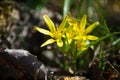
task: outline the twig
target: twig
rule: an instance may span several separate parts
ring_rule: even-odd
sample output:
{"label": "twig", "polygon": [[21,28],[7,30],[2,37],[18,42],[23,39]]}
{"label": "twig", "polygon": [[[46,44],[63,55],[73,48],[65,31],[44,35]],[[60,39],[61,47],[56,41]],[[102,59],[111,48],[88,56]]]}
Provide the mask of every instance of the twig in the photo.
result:
{"label": "twig", "polygon": [[119,71],[116,69],[115,68],[109,61],[105,62],[108,63],[113,70],[119,75],[120,75]]}

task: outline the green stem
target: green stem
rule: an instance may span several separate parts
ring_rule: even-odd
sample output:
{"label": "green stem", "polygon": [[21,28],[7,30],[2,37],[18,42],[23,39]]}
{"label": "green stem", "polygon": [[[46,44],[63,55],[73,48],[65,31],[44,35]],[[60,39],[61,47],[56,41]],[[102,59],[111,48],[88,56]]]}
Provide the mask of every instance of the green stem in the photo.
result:
{"label": "green stem", "polygon": [[[72,49],[71,53],[72,51],[71,56],[71,64],[72,66],[71,67],[74,72],[74,76],[76,74],[77,66],[76,64],[77,60],[77,47],[74,45],[73,46],[75,47],[72,47],[71,51]],[[74,44],[74,42],[72,43]]]}
{"label": "green stem", "polygon": [[70,4],[71,0],[64,0],[64,4],[63,11],[63,16],[65,17],[67,13],[68,13],[70,8]]}

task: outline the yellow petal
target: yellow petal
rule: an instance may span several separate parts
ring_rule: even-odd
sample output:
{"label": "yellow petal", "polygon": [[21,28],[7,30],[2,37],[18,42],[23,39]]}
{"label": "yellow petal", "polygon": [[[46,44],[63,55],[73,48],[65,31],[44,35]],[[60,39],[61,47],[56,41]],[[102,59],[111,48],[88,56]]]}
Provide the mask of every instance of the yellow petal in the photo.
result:
{"label": "yellow petal", "polygon": [[57,45],[60,47],[64,46],[63,45],[63,41],[61,40],[57,40]]}
{"label": "yellow petal", "polygon": [[90,33],[95,27],[99,25],[99,22],[96,22],[94,23],[88,27],[86,29],[86,34]]}
{"label": "yellow petal", "polygon": [[46,15],[43,16],[43,17],[47,25],[51,32],[52,32],[56,31],[55,26],[51,19]]}
{"label": "yellow petal", "polygon": [[97,40],[98,38],[98,37],[90,35],[88,35],[87,38],[89,40]]}
{"label": "yellow petal", "polygon": [[60,31],[64,28],[67,21],[67,15],[63,20],[59,27],[58,26],[58,30],[60,30]]}
{"label": "yellow petal", "polygon": [[77,21],[71,14],[67,14],[67,20],[70,26],[71,25],[78,23],[77,22]]}
{"label": "yellow petal", "polygon": [[86,20],[87,16],[85,15],[84,15],[81,20],[80,23],[80,30],[84,30],[86,25]]}
{"label": "yellow petal", "polygon": [[78,40],[82,38],[81,36],[75,36],[74,39]]}
{"label": "yellow petal", "polygon": [[46,35],[52,36],[52,33],[49,31],[45,29],[43,29],[39,27],[35,27],[35,29],[41,33],[45,34]]}
{"label": "yellow petal", "polygon": [[86,36],[75,36],[74,39],[77,40],[86,40]]}
{"label": "yellow petal", "polygon": [[40,46],[43,47],[49,44],[51,44],[55,42],[55,40],[53,39],[49,39]]}
{"label": "yellow petal", "polygon": [[73,25],[73,29],[77,35],[78,34],[80,33],[81,34],[79,26],[78,28],[79,25],[80,24],[76,23]]}

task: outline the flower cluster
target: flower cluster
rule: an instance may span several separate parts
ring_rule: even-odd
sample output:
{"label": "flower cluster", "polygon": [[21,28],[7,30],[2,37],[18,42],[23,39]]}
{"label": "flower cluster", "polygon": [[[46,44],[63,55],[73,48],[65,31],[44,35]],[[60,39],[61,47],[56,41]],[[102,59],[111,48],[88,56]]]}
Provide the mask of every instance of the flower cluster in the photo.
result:
{"label": "flower cluster", "polygon": [[90,25],[86,28],[87,21],[87,17],[85,14],[80,21],[80,22],[75,18],[69,14],[67,14],[65,18],[63,20],[59,26],[55,26],[55,25],[50,18],[46,15],[43,16],[45,17],[43,17],[49,29],[49,30],[44,29],[39,27],[35,27],[35,29],[41,33],[42,33],[51,37],[50,39],[49,39],[41,45],[41,47],[45,46],[49,44],[56,43],[59,48],[63,48],[67,47],[66,51],[67,51],[72,48],[74,47],[75,48],[78,50],[85,50],[87,49],[86,45],[87,46],[89,41],[93,40],[97,40],[99,38],[97,37],[89,34],[95,27],[99,25],[99,22],[96,22]]}
{"label": "flower cluster", "polygon": [[85,14],[79,22],[76,18],[75,18],[69,14],[67,14],[65,18],[63,20],[59,26],[55,26],[55,25],[50,18],[46,15],[44,15],[44,19],[47,25],[49,30],[44,29],[36,26],[35,29],[41,33],[42,33],[51,37],[50,39],[49,39],[41,45],[41,47],[45,46],[49,44],[55,43],[55,44],[60,51],[63,54],[64,58],[63,56],[64,62],[65,63],[61,62],[62,66],[63,69],[64,67],[64,70],[68,70],[66,71],[72,70],[74,74],[76,71],[77,58],[79,58],[80,54],[85,50],[87,49],[89,44],[91,41],[92,40],[96,40],[99,38],[93,35],[90,35],[90,33],[95,27],[99,25],[99,22],[96,22],[92,24],[87,27],[86,28],[87,21],[87,17]]}

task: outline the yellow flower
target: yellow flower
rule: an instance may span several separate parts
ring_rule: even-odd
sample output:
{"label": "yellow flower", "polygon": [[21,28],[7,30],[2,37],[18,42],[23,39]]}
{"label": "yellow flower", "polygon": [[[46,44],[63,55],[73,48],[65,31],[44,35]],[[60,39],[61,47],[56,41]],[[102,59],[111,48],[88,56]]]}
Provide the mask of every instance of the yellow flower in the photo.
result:
{"label": "yellow flower", "polygon": [[[83,16],[79,24],[77,20],[74,20],[72,17],[71,19],[73,19],[73,21],[71,20],[71,22],[69,22],[70,23],[70,25],[73,25],[73,28],[75,30],[76,33],[76,35],[74,39],[84,39],[84,40],[97,40],[99,38],[95,36],[92,35],[88,35],[95,27],[99,25],[99,22],[96,22],[86,28],[85,28],[86,27],[86,23],[87,21],[86,21],[87,16],[86,15]],[[70,21],[70,20],[69,20]],[[72,22],[72,23],[71,23]]]}
{"label": "yellow flower", "polygon": [[43,17],[49,29],[49,30],[44,29],[39,27],[35,27],[35,29],[41,33],[42,33],[51,37],[50,39],[49,39],[41,45],[41,47],[45,46],[49,44],[51,44],[55,42],[56,42],[59,47],[62,47],[63,45],[62,36],[63,38],[64,32],[64,27],[66,23],[66,16],[60,25],[59,27],[56,27],[50,18],[46,15],[43,16]]}
{"label": "yellow flower", "polygon": [[74,27],[70,26],[66,29],[65,33],[68,43],[70,44],[75,36],[76,32],[72,29]]}
{"label": "yellow flower", "polygon": [[[85,50],[87,45],[88,45],[87,41],[90,40],[96,40],[99,38],[93,35],[89,35],[89,34],[95,27],[99,25],[99,22],[96,22],[92,24],[86,28],[87,19],[86,21],[87,16],[85,15],[83,16],[80,22],[80,23],[73,17],[70,15],[68,15],[68,19],[67,19],[70,26],[72,26],[71,30],[72,28],[74,32],[73,31],[73,35],[69,35],[68,34],[68,38],[70,38],[70,36],[73,37],[71,38],[76,40],[76,45],[78,50]],[[74,38],[73,36],[74,34]]]}

